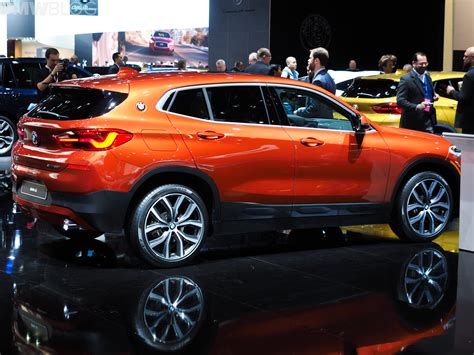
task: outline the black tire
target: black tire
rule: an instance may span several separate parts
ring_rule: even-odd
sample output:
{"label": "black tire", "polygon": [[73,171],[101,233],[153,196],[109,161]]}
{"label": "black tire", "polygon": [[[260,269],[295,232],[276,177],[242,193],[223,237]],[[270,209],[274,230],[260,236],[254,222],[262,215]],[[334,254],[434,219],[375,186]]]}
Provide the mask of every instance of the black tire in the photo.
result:
{"label": "black tire", "polygon": [[[199,252],[208,233],[209,229],[207,208],[199,195],[191,189],[181,185],[172,184],[161,186],[152,190],[142,198],[134,209],[128,231],[131,245],[140,257],[153,266],[164,267],[177,267],[191,262]],[[153,228],[148,233],[144,232],[147,226]]]}
{"label": "black tire", "polygon": [[392,219],[390,225],[395,234],[401,239],[416,242],[422,242],[431,241],[435,239],[446,230],[453,213],[453,200],[452,191],[449,185],[443,177],[437,173],[428,171],[418,173],[409,179],[396,198],[392,215]]}
{"label": "black tire", "polygon": [[16,125],[8,118],[4,116],[0,116],[0,157],[6,156],[10,156],[12,148],[14,143],[18,138],[17,130],[16,129]]}

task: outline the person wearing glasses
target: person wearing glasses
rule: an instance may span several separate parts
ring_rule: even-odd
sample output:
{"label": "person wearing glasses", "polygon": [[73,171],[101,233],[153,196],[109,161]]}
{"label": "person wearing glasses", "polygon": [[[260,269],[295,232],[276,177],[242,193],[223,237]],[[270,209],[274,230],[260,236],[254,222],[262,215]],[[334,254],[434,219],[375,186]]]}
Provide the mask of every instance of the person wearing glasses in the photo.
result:
{"label": "person wearing glasses", "polygon": [[462,128],[462,133],[470,134],[474,134],[474,47],[468,47],[464,53],[463,62],[464,69],[468,70],[464,76],[459,90],[455,90],[454,86],[448,86],[446,90],[449,96],[458,101],[455,118],[455,128]]}
{"label": "person wearing glasses", "polygon": [[434,91],[432,80],[427,70],[428,64],[427,55],[422,52],[418,52],[413,55],[412,65],[413,69],[408,73],[401,77],[397,90],[397,104],[402,110],[400,121],[400,127],[415,130],[433,133],[436,125],[436,112],[433,103],[438,99],[438,95]]}

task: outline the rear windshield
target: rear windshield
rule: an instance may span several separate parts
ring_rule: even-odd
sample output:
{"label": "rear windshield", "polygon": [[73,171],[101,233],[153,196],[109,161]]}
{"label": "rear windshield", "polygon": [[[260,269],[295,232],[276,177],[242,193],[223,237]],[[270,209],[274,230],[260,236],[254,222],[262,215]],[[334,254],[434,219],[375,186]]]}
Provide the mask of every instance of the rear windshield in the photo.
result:
{"label": "rear windshield", "polygon": [[125,100],[128,94],[96,89],[72,88],[59,88],[53,87],[50,95],[42,101],[33,109],[28,114],[29,117],[57,120],[71,120],[86,119],[103,115],[109,112]]}
{"label": "rear windshield", "polygon": [[355,79],[351,85],[346,89],[342,95],[343,97],[358,98],[387,98],[396,96],[396,91],[398,84],[396,81],[384,79]]}

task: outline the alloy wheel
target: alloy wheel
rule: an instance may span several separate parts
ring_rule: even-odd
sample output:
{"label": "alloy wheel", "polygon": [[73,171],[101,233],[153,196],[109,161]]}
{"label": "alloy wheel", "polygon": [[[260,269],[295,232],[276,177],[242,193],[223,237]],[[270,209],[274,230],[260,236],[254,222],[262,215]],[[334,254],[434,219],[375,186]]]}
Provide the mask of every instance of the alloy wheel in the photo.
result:
{"label": "alloy wheel", "polygon": [[156,256],[162,260],[175,262],[186,259],[199,245],[204,236],[205,226],[203,213],[197,203],[187,195],[179,193],[172,193],[163,196],[156,201],[148,211],[146,216],[144,225],[142,229],[145,241]]}
{"label": "alloy wheel", "polygon": [[12,148],[13,144],[15,140],[15,134],[14,129],[9,122],[1,118],[0,119],[0,155],[9,152]]}
{"label": "alloy wheel", "polygon": [[440,181],[433,179],[427,179],[417,183],[410,193],[406,205],[407,216],[410,227],[418,234],[423,237],[430,237],[434,235],[444,228],[448,222],[451,209],[451,199],[445,186]]}

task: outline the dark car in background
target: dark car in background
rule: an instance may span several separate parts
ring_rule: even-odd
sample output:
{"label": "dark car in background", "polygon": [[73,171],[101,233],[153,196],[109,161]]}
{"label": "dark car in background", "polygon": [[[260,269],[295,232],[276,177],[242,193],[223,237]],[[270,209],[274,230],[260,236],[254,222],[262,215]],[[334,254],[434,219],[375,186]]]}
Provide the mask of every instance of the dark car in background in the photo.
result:
{"label": "dark car in background", "polygon": [[[0,157],[9,156],[14,142],[17,138],[16,125],[20,116],[27,112],[29,105],[37,102],[37,91],[35,83],[42,67],[46,65],[46,60],[43,58],[0,58]],[[79,78],[92,76],[93,74],[79,66],[69,64],[67,69],[69,74],[75,74]]]}
{"label": "dark car in background", "polygon": [[169,32],[163,31],[155,31],[150,40],[149,47],[151,52],[154,53],[155,51],[159,51],[168,53],[169,55],[173,55],[174,51],[174,42]]}

